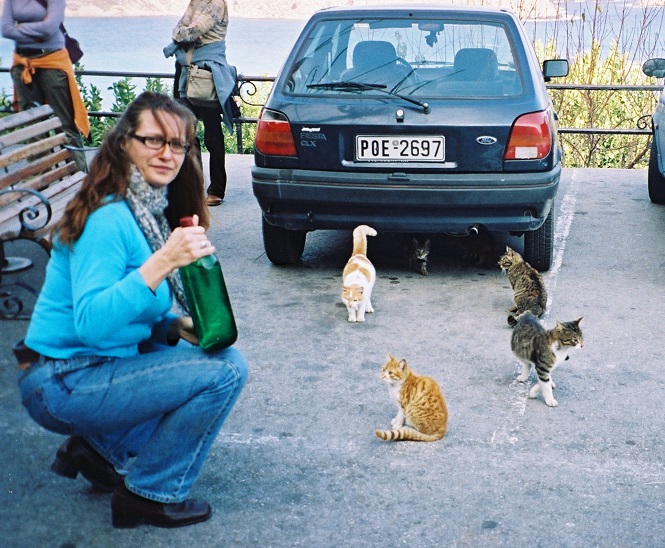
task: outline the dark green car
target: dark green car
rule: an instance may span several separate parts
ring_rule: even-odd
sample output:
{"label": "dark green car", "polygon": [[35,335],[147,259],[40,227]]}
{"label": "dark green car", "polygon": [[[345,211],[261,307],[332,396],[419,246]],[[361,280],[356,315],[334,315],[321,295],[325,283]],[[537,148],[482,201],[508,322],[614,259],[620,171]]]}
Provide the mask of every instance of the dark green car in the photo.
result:
{"label": "dark green car", "polygon": [[556,116],[545,86],[545,78],[567,75],[568,63],[564,60],[545,61],[541,70],[532,45],[516,15],[501,9],[389,7],[329,9],[318,12],[308,21],[278,76],[258,122],[252,178],[253,190],[262,210],[264,246],[268,257],[275,265],[299,262],[308,232],[321,229],[351,229],[366,223],[380,232],[466,234],[481,227],[493,232],[524,234],[524,256],[536,269],[547,270],[552,265],[554,220],[553,202],[559,183],[562,151],[557,138]]}

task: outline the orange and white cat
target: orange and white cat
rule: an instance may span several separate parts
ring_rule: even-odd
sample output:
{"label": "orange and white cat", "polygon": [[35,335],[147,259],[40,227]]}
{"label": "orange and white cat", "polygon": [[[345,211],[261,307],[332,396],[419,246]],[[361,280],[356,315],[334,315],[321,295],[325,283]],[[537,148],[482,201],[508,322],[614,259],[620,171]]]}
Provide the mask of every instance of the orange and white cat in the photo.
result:
{"label": "orange and white cat", "polygon": [[348,322],[365,322],[365,313],[372,313],[374,310],[371,303],[371,296],[376,277],[375,268],[367,257],[367,236],[377,236],[377,231],[366,225],[360,225],[353,230],[353,249],[352,254],[343,271],[343,283],[342,300],[348,310]]}
{"label": "orange and white cat", "polygon": [[417,375],[410,368],[404,359],[398,360],[389,354],[388,360],[381,370],[381,379],[388,384],[390,395],[398,407],[397,415],[391,422],[392,430],[376,430],[375,435],[384,441],[438,441],[447,433],[448,413],[446,402],[437,381],[430,377]]}

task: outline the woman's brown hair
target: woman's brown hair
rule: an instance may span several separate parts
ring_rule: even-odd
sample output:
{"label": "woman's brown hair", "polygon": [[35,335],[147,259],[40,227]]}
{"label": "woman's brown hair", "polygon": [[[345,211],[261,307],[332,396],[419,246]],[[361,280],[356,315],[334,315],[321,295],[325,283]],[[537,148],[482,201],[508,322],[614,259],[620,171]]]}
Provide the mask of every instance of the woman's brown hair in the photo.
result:
{"label": "woman's brown hair", "polygon": [[[190,145],[194,143],[196,135],[196,118],[188,108],[168,96],[152,92],[144,92],[129,105],[116,126],[107,133],[101,146],[91,163],[89,172],[84,179],[81,188],[67,206],[62,218],[55,226],[52,232],[52,238],[56,236],[59,242],[71,246],[80,238],[89,215],[107,202],[109,196],[113,200],[121,200],[125,197],[129,184],[131,162],[122,145],[137,128],[143,112],[150,111],[164,130],[163,115],[169,114],[181,120],[185,129],[185,139]],[[165,215],[172,229],[178,226],[181,217],[197,214],[199,218],[199,224],[207,229],[209,225],[209,215],[205,202],[203,173],[199,162],[190,148],[176,177],[168,186],[168,205],[165,211]]]}

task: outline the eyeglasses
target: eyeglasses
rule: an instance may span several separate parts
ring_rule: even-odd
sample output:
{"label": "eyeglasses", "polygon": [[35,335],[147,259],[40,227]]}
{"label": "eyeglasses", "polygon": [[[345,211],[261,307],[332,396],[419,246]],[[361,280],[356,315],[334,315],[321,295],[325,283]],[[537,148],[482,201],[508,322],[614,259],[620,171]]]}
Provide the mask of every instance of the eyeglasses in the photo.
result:
{"label": "eyeglasses", "polygon": [[154,150],[161,150],[168,144],[171,151],[175,154],[185,154],[190,149],[191,145],[177,140],[167,140],[160,136],[141,136],[134,133],[129,133],[129,136],[143,143],[147,148]]}

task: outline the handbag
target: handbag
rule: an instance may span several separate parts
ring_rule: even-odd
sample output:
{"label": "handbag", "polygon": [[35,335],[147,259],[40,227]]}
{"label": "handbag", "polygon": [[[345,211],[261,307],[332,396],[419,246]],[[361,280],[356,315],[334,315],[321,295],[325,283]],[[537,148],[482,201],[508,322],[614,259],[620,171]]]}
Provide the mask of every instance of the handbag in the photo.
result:
{"label": "handbag", "polygon": [[[76,63],[82,58],[83,54],[79,41],[68,34],[63,24],[61,22],[59,29],[63,33],[65,41],[65,48],[68,52],[72,64]],[[44,8],[47,8],[47,4],[45,0],[37,0]]]}
{"label": "handbag", "polygon": [[83,56],[83,52],[81,48],[78,40],[70,36],[65,29],[63,25],[61,25],[60,28],[64,35],[65,41],[65,47],[68,52],[72,64],[76,64]]}
{"label": "handbag", "polygon": [[213,78],[211,71],[196,65],[191,62],[192,52],[193,54],[193,46],[188,49],[186,65],[187,71],[185,91],[185,95],[188,101],[195,105],[205,107],[212,107],[219,106],[219,102]]}

